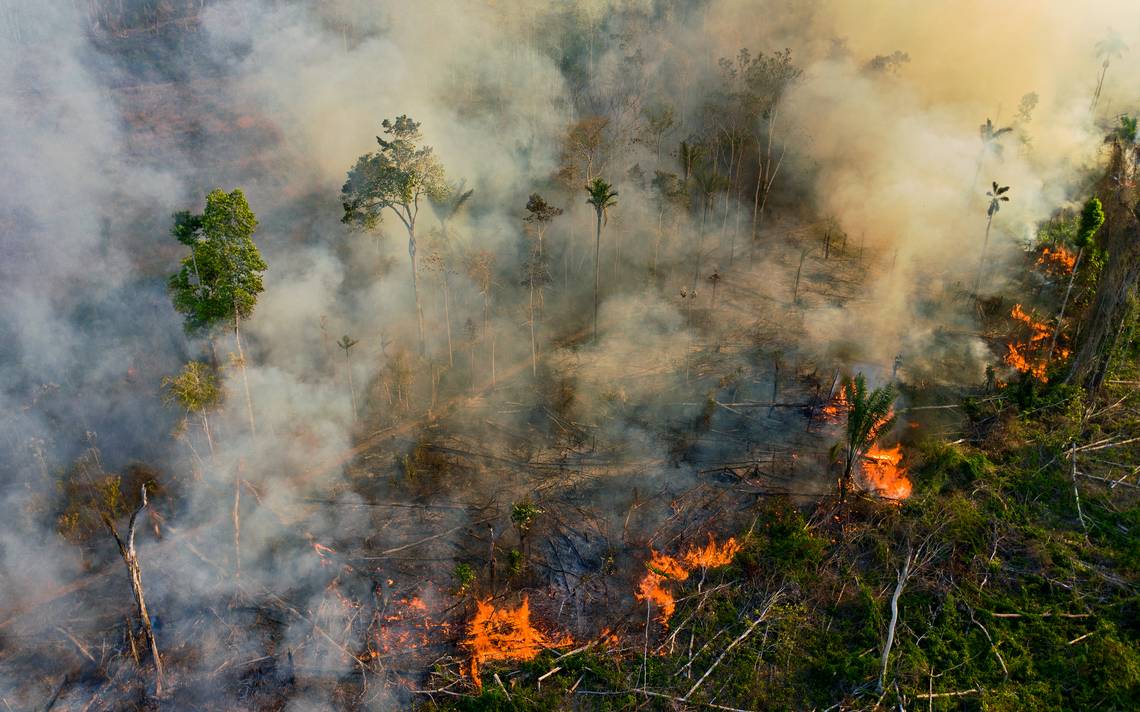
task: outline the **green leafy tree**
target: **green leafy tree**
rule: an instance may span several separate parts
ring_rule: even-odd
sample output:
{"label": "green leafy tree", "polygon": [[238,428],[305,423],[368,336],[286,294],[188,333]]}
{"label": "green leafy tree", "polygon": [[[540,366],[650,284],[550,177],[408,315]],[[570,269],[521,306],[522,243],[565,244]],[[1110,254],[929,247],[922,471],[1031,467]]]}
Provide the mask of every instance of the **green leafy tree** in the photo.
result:
{"label": "green leafy tree", "polygon": [[979,261],[979,267],[974,288],[975,295],[979,292],[985,269],[985,261],[993,218],[1000,210],[1002,202],[1007,202],[1011,199],[1006,194],[1009,190],[1010,186],[1000,186],[994,180],[991,190],[986,193],[990,200],[987,210],[987,221],[985,235]]}
{"label": "green leafy tree", "polygon": [[187,414],[192,414],[199,417],[203,433],[206,438],[211,455],[215,454],[215,449],[208,418],[208,414],[218,409],[223,401],[223,392],[215,372],[210,365],[199,361],[191,361],[186,364],[177,376],[163,378],[162,383],[164,390],[164,401],[169,404],[176,404],[184,409]]}
{"label": "green leafy tree", "polygon": [[1083,206],[1076,234],[1074,238],[1074,245],[1078,251],[1058,316],[1047,358],[1051,362],[1056,346],[1064,315],[1078,269],[1085,251],[1092,243],[1094,237],[1105,221],[1105,214],[1101,203],[1098,198],[1092,197]]}
{"label": "green leafy tree", "polygon": [[888,385],[868,391],[864,375],[860,373],[845,385],[847,400],[849,404],[845,440],[836,447],[842,449],[844,470],[839,484],[841,503],[846,501],[847,495],[851,487],[852,475],[856,465],[882,434],[886,432],[893,426],[895,419],[892,408],[896,395],[892,386]]}
{"label": "green leafy tree", "polygon": [[525,541],[534,523],[541,514],[543,514],[543,510],[531,502],[525,500],[513,504],[510,518],[518,533],[520,542],[520,549],[525,550]]}
{"label": "green leafy tree", "polygon": [[422,200],[445,201],[448,194],[443,168],[430,146],[421,145],[420,124],[403,114],[393,121],[385,119],[381,125],[389,139],[377,136],[378,150],[360,157],[349,173],[342,189],[343,223],[360,229],[373,230],[380,224],[385,210],[397,216],[407,231],[420,350],[424,351],[424,335],[423,314],[418,288],[418,272],[416,222]]}
{"label": "green leafy tree", "polygon": [[1123,141],[1127,143],[1132,143],[1136,142],[1138,134],[1138,118],[1123,114],[1120,118],[1120,125],[1117,130],[1117,136]]}
{"label": "green leafy tree", "polygon": [[597,333],[600,281],[600,237],[603,224],[608,222],[608,209],[616,205],[618,192],[607,182],[599,177],[587,184],[585,189],[589,196],[586,202],[595,208],[596,215],[595,274],[593,322],[593,341],[597,341]]}
{"label": "green leafy tree", "polygon": [[241,321],[249,318],[263,289],[262,273],[268,268],[252,238],[259,223],[240,189],[227,193],[216,189],[207,196],[205,211],[200,214],[181,212],[174,215],[173,235],[190,249],[190,255],[183,259],[180,270],[169,279],[169,287],[174,308],[185,316],[186,327],[189,332],[209,331],[220,325],[232,326],[237,352],[237,361],[241,369],[251,433],[257,433],[240,331]]}

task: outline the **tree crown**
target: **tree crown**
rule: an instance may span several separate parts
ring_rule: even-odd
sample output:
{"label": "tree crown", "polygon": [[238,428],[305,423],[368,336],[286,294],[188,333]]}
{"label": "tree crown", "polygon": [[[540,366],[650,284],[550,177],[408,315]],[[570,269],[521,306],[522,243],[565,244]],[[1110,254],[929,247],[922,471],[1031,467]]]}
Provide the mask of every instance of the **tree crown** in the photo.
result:
{"label": "tree crown", "polygon": [[182,260],[180,270],[169,279],[169,287],[175,309],[185,316],[187,331],[205,330],[237,318],[247,318],[252,312],[259,294],[264,290],[261,274],[268,268],[252,238],[258,223],[240,188],[228,193],[216,188],[207,196],[205,211],[199,215],[183,212],[174,214],[173,237],[190,247],[191,253]]}
{"label": "tree crown", "polygon": [[378,150],[360,157],[350,171],[342,188],[343,223],[363,229],[373,229],[382,221],[382,211],[389,208],[409,230],[413,229],[421,198],[445,200],[449,192],[442,165],[434,154],[432,147],[420,144],[420,124],[402,114],[393,121],[385,119],[381,124],[388,139],[377,135]]}

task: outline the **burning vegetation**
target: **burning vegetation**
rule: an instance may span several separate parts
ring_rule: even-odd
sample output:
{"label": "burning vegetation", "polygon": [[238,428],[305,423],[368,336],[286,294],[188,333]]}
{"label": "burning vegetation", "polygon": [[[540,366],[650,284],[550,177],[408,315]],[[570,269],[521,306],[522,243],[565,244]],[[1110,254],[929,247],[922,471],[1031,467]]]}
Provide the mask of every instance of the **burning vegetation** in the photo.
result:
{"label": "burning vegetation", "polygon": [[[1140,236],[1136,123],[1117,60],[1140,36],[1095,45],[1065,7],[1020,34],[1028,8],[978,17],[968,4],[918,3],[876,35],[883,14],[832,2],[771,4],[776,23],[755,23],[758,4],[737,1],[408,3],[377,10],[355,0],[90,0],[85,3],[8,3],[0,17],[0,95],[10,106],[0,210],[4,286],[0,477],[13,486],[0,503],[0,697],[9,709],[594,709],[918,709],[939,704],[1026,709],[1128,709],[1140,689],[1132,538],[1137,518]],[[909,34],[928,42],[942,76],[884,43]],[[1062,56],[1038,98],[1022,65]],[[1009,127],[975,114],[978,106],[1008,106],[1022,96]],[[1117,26],[1140,29],[1140,9],[1116,0]],[[1037,224],[1037,255],[1015,248],[1026,226]],[[1097,160],[1105,162],[1102,180],[1064,173]],[[980,58],[1004,71],[975,82]],[[1049,201],[1083,193],[1083,211]]]}
{"label": "burning vegetation", "polygon": [[[1023,373],[1029,373],[1039,380],[1046,381],[1046,372],[1050,362],[1049,354],[1053,332],[1046,324],[1035,319],[1022,308],[1021,304],[1015,304],[1010,316],[1020,328],[1022,335],[1007,344],[1007,352],[1004,358],[1005,363]],[[1058,346],[1053,354],[1058,358],[1063,359],[1068,357],[1069,351],[1065,346]]]}
{"label": "burning vegetation", "polygon": [[483,687],[479,668],[487,662],[512,660],[516,661],[532,659],[542,651],[572,644],[570,636],[553,636],[545,634],[532,624],[529,600],[525,595],[517,607],[496,607],[489,599],[477,601],[475,614],[469,624],[467,637],[464,644],[470,652],[470,673],[473,684],[478,688]]}
{"label": "burning vegetation", "polygon": [[1047,270],[1056,273],[1066,275],[1072,273],[1076,263],[1076,256],[1068,250],[1062,246],[1053,248],[1045,246],[1037,260],[1037,264]]}
{"label": "burning vegetation", "polygon": [[903,457],[901,444],[897,444],[891,448],[872,446],[863,456],[861,463],[861,474],[867,487],[885,498],[897,500],[905,499],[911,495],[912,485],[907,472],[907,468],[901,464]]}
{"label": "burning vegetation", "polygon": [[657,621],[666,626],[676,607],[676,602],[669,584],[685,582],[694,570],[704,570],[727,565],[741,548],[735,538],[730,538],[721,545],[717,544],[711,532],[708,541],[704,546],[693,545],[677,558],[652,550],[650,558],[645,564],[647,572],[642,578],[635,594],[635,599],[657,606]]}

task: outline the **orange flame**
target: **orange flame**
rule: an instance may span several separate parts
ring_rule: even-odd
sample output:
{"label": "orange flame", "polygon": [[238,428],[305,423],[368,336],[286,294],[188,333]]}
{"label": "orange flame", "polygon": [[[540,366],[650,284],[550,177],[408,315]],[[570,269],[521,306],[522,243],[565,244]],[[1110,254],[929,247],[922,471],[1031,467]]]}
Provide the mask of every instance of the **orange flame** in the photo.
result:
{"label": "orange flame", "polygon": [[[442,635],[448,636],[451,626],[447,621],[436,620],[438,611],[433,611],[421,596],[413,596],[409,598],[394,599],[384,606],[383,613],[378,617],[374,639],[373,658],[383,654],[398,654],[405,655],[430,646]],[[431,589],[426,592],[434,600]]]}
{"label": "orange flame", "polygon": [[572,642],[569,637],[551,638],[534,627],[530,620],[529,600],[525,596],[517,608],[495,608],[489,600],[478,601],[476,613],[470,623],[469,634],[466,643],[472,653],[470,667],[472,679],[477,689],[481,689],[482,685],[478,668],[486,662],[498,660],[528,660],[534,658],[544,649],[566,645]]}
{"label": "orange flame", "polygon": [[881,496],[891,499],[899,500],[908,498],[912,491],[912,485],[907,474],[907,468],[901,465],[902,455],[901,444],[888,449],[872,446],[864,455],[861,462],[861,469],[866,485],[878,492]]}
{"label": "orange flame", "polygon": [[1037,261],[1037,264],[1064,274],[1068,274],[1073,271],[1076,261],[1075,255],[1068,251],[1063,247],[1059,247],[1055,250],[1045,246]]}
{"label": "orange flame", "polygon": [[822,407],[821,412],[824,420],[834,423],[838,423],[852,407],[847,395],[848,386],[842,387],[833,399]]}
{"label": "orange flame", "polygon": [[656,605],[658,609],[657,620],[663,625],[667,625],[669,619],[675,611],[676,603],[672,593],[666,586],[667,581],[685,581],[693,570],[699,568],[711,568],[729,564],[741,547],[733,537],[719,547],[710,533],[708,544],[702,547],[692,546],[678,559],[653,550],[646,565],[649,570],[640,582],[635,597],[638,601],[647,601]]}
{"label": "orange flame", "polygon": [[[1029,373],[1044,381],[1049,357],[1047,345],[1050,341],[1050,329],[1046,324],[1037,321],[1022,309],[1021,304],[1016,304],[1011,312],[1011,317],[1025,327],[1029,334],[1027,341],[1016,341],[1008,344],[1004,362],[1023,373]],[[1055,355],[1064,360],[1069,354],[1069,349],[1062,347],[1058,347]]]}
{"label": "orange flame", "polygon": [[741,548],[734,538],[729,538],[723,546],[718,547],[712,535],[710,533],[708,544],[703,547],[691,547],[684,555],[685,562],[692,568],[713,568],[729,564]]}
{"label": "orange flame", "polygon": [[[838,424],[846,417],[852,406],[850,390],[853,386],[848,382],[835,396],[831,401],[822,407],[821,413],[825,421],[834,424]],[[894,416],[893,409],[874,425],[871,432],[874,437],[878,436],[883,428]]]}

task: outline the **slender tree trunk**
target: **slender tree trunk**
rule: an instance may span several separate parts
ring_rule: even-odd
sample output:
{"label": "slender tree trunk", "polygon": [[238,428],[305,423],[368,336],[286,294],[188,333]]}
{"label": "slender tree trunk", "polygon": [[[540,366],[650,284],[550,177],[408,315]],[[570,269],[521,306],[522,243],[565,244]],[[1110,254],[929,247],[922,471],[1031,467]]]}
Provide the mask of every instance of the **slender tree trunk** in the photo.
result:
{"label": "slender tree trunk", "polygon": [[771,169],[771,155],[776,111],[774,107],[769,113],[766,147],[765,152],[761,153],[761,143],[757,143],[758,157],[758,171],[756,189],[754,195],[754,203],[752,219],[752,237],[753,243],[757,238],[759,224],[762,212],[760,204],[761,192],[768,183],[768,175]]}
{"label": "slender tree trunk", "polygon": [[801,255],[795,279],[793,290],[793,304],[798,303],[798,288],[801,276],[803,263],[806,256],[807,250],[805,249],[801,251]]}
{"label": "slender tree trunk", "polygon": [[408,228],[409,240],[409,252],[411,264],[414,297],[417,320],[419,343],[419,351],[422,356],[426,351],[424,332],[423,312],[420,297],[418,293],[418,261],[416,240],[414,234],[414,229]]}
{"label": "slender tree trunk", "polygon": [[472,395],[476,394],[476,381],[475,358],[475,341],[473,337],[469,349],[470,373],[470,386]]}
{"label": "slender tree trunk", "polygon": [[1067,304],[1083,254],[1083,248],[1080,248],[1076,257],[1070,278],[1057,319],[1057,323],[1054,330],[1046,362],[1048,363],[1052,361]]}
{"label": "slender tree trunk", "polygon": [[529,321],[530,333],[530,339],[532,355],[532,375],[537,378],[537,357],[535,333],[535,316],[534,293],[533,278],[529,291],[529,305],[530,317]]}
{"label": "slender tree trunk", "polygon": [[709,196],[705,196],[703,205],[701,222],[699,230],[697,247],[694,259],[694,270],[692,284],[692,289],[695,293],[698,284],[706,222],[707,215],[710,201]]}
{"label": "slender tree trunk", "polygon": [[201,413],[202,428],[207,441],[210,453],[212,459],[215,455],[215,449],[213,440],[207,416],[206,416],[205,412]]}
{"label": "slender tree trunk", "polygon": [[234,318],[234,331],[236,347],[238,351],[238,358],[240,367],[242,374],[243,384],[251,435],[256,436],[256,426],[252,402],[251,393],[248,380],[246,364],[240,333],[240,315],[235,307]]}
{"label": "slender tree trunk", "polygon": [[234,531],[235,567],[235,576],[240,578],[241,572],[241,558],[240,535],[241,531],[240,504],[241,496],[240,498],[242,480],[241,473],[243,464],[239,462],[238,469],[235,475],[234,486],[234,500],[232,514],[232,519]]}
{"label": "slender tree trunk", "polygon": [[594,297],[593,324],[593,341],[597,343],[598,325],[599,293],[600,287],[600,233],[602,225],[602,212],[599,208],[597,212],[595,255],[595,274]]}
{"label": "slender tree trunk", "polygon": [[[346,360],[346,364],[348,375],[348,382],[350,389],[353,417],[353,421],[356,422],[358,417],[357,401],[355,395],[353,378],[352,373],[352,365],[349,350],[345,348]],[[351,342],[345,341],[346,344]]]}
{"label": "slender tree trunk", "polygon": [[985,259],[989,240],[993,214],[991,213],[988,217],[982,251],[980,255],[978,271],[973,291],[976,297],[978,295],[982,283],[985,270]]}
{"label": "slender tree trunk", "polygon": [[1090,107],[1090,113],[1098,104],[1107,70],[1109,66],[1109,62],[1105,61],[1102,66],[1102,71],[1099,78]]}
{"label": "slender tree trunk", "polygon": [[656,282],[657,276],[660,245],[663,237],[663,222],[664,204],[659,207],[658,223],[654,249],[654,253],[651,274]]}
{"label": "slender tree trunk", "polygon": [[449,281],[445,275],[443,279],[444,307],[447,335],[449,367],[454,367],[453,350],[452,329],[449,310]]}

